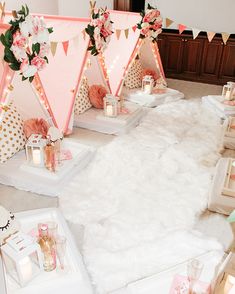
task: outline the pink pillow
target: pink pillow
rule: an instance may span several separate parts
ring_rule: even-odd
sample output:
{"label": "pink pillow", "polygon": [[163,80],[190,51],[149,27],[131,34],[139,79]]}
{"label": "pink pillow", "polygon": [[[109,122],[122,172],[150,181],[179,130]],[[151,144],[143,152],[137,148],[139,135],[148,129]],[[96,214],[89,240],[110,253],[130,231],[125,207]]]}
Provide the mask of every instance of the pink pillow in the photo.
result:
{"label": "pink pillow", "polygon": [[156,72],[156,71],[149,68],[145,68],[147,69],[144,69],[142,74],[142,78],[147,75],[148,75],[152,76],[155,81],[160,77]]}
{"label": "pink pillow", "polygon": [[25,135],[27,139],[33,134],[39,134],[43,136],[43,138],[46,138],[49,127],[49,124],[43,119],[34,118],[25,121],[23,127]]}
{"label": "pink pillow", "polygon": [[93,107],[100,109],[102,109],[104,107],[103,104],[103,99],[107,93],[107,90],[101,85],[91,85],[93,86],[89,87],[89,91],[88,93],[90,101]]}

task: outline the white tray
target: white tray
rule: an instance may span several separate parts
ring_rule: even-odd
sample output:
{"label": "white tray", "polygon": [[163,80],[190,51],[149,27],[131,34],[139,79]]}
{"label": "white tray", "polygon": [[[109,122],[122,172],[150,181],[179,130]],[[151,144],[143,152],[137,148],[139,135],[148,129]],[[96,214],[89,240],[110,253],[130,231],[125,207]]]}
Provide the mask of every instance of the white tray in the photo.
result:
{"label": "white tray", "polygon": [[72,144],[74,143],[74,149],[77,149],[78,151],[73,162],[68,166],[66,170],[62,171],[57,175],[50,172],[46,170],[41,170],[38,168],[34,168],[32,169],[27,167],[25,171],[22,165],[24,165],[26,158],[24,150],[19,152],[6,162],[0,165],[0,183],[4,185],[12,186],[20,190],[28,191],[42,195],[50,196],[54,197],[56,196],[60,196],[63,190],[73,178],[75,176],[84,168],[85,168],[90,161],[93,157],[95,153],[95,149],[89,146],[79,143],[75,140],[69,139],[64,139]]}
{"label": "white tray", "polygon": [[45,177],[52,180],[56,180],[57,181],[61,179],[73,169],[84,157],[87,153],[87,149],[82,145],[70,139],[64,139],[61,148],[65,150],[69,150],[70,151],[72,155],[72,159],[63,161],[56,169],[56,172],[51,172],[44,167],[42,168],[38,167],[34,167],[30,165],[25,161],[20,167],[20,169],[31,174],[33,174],[37,175],[41,177]]}
{"label": "white tray", "polygon": [[64,273],[58,272],[55,270],[49,273],[45,272],[42,273],[31,281],[28,285],[21,289],[13,279],[7,275],[6,276],[7,294],[53,294],[51,293],[62,294],[67,293],[72,294],[76,294],[80,293],[85,294],[91,294],[93,293],[90,281],[83,262],[81,255],[76,247],[75,242],[65,221],[62,215],[58,209],[41,209],[39,210],[34,210],[16,214],[17,219],[20,221],[22,231],[26,233],[37,227],[37,224],[46,221],[56,221],[58,224],[58,228],[59,234],[66,236],[67,242],[67,246],[65,260],[65,264],[68,270]]}

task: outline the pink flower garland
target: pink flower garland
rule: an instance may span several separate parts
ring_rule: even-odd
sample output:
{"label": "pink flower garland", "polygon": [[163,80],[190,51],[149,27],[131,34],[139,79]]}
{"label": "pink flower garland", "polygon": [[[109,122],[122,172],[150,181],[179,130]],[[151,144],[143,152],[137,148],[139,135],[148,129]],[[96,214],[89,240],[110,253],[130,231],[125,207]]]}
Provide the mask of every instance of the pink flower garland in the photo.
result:
{"label": "pink flower garland", "polygon": [[160,15],[160,11],[148,4],[148,7],[146,11],[145,12],[141,12],[142,20],[137,25],[138,29],[140,29],[140,38],[144,39],[144,38],[148,37],[152,40],[150,41],[156,42],[157,40],[158,35],[162,32],[162,18]]}

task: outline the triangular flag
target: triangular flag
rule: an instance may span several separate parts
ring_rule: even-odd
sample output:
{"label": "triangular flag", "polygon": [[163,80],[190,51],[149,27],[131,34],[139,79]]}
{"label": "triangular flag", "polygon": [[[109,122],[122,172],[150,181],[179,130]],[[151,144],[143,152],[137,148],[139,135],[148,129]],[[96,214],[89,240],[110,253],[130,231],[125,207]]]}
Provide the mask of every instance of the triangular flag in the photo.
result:
{"label": "triangular flag", "polygon": [[224,44],[226,45],[227,42],[230,36],[230,34],[226,33],[221,33]]}
{"label": "triangular flag", "polygon": [[121,34],[121,30],[117,29],[116,30],[116,35],[118,41],[119,39]]}
{"label": "triangular flag", "polygon": [[66,41],[62,42],[62,43],[65,54],[66,56],[67,54],[69,45],[69,41]]}
{"label": "triangular flag", "polygon": [[215,33],[213,32],[207,32],[207,36],[210,43],[215,35]]}
{"label": "triangular flag", "polygon": [[200,32],[200,30],[195,28],[192,28],[193,38],[194,39],[196,39]]}
{"label": "triangular flag", "polygon": [[128,39],[129,32],[129,28],[127,29],[124,30],[124,31],[126,39]]}
{"label": "triangular flag", "polygon": [[79,35],[78,35],[74,37],[73,40],[74,47],[77,49],[79,45]]}
{"label": "triangular flag", "polygon": [[137,28],[137,25],[136,25],[132,27],[132,30],[135,32]]}
{"label": "triangular flag", "polygon": [[86,38],[86,33],[85,28],[82,32],[83,36],[84,41]]}
{"label": "triangular flag", "polygon": [[178,24],[179,33],[182,34],[182,33],[186,28],[186,26],[182,24]]}
{"label": "triangular flag", "polygon": [[53,56],[54,57],[56,53],[57,46],[58,42],[52,42],[50,43],[51,47],[51,52]]}
{"label": "triangular flag", "polygon": [[171,19],[167,18],[166,17],[165,22],[166,28],[168,28],[173,22]]}

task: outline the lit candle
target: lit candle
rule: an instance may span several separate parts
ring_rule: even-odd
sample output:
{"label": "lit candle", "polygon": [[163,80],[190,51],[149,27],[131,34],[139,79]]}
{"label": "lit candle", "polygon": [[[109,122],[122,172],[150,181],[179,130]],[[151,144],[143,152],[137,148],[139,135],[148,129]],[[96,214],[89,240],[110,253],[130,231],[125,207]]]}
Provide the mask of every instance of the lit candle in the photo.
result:
{"label": "lit candle", "polygon": [[106,108],[106,112],[107,116],[113,116],[113,109],[112,105],[107,105]]}
{"label": "lit candle", "polygon": [[148,84],[144,86],[144,91],[146,94],[150,94],[151,92],[151,85]]}
{"label": "lit candle", "polygon": [[28,256],[19,261],[19,268],[23,281],[25,282],[29,281],[32,277],[32,266],[30,258]]}
{"label": "lit candle", "polygon": [[32,155],[33,163],[36,165],[40,165],[41,163],[41,154],[39,149],[35,149],[32,151]]}
{"label": "lit candle", "polygon": [[230,99],[230,90],[227,90],[226,93],[225,97],[226,99]]}

